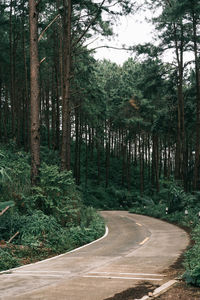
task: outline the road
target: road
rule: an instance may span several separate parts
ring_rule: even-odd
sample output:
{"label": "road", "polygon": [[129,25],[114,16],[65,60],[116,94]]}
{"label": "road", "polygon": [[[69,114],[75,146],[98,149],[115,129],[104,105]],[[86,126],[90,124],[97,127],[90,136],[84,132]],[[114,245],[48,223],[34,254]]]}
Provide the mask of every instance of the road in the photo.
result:
{"label": "road", "polygon": [[11,300],[17,299],[20,300],[39,299],[46,300],[102,300],[126,289],[135,286],[138,282],[147,281],[161,285],[168,279],[163,275],[163,271],[173,264],[189,243],[189,239],[187,233],[183,230],[175,226],[159,220],[145,216],[137,215],[122,211],[106,211],[101,213],[106,221],[109,232],[101,240],[66,254],[34,264],[14,269],[9,272],[0,274],[0,299]]}

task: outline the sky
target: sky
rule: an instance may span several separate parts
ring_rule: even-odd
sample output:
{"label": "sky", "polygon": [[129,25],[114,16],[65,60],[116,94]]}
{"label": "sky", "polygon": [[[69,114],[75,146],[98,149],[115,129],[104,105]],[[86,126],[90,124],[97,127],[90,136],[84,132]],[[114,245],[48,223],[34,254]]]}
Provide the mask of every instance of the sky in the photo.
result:
{"label": "sky", "polygon": [[[127,47],[135,45],[141,43],[152,42],[153,40],[154,32],[153,34],[154,29],[153,25],[145,21],[145,16],[149,15],[149,12],[141,12],[134,15],[120,17],[119,21],[113,26],[113,30],[116,35],[109,40],[107,39],[103,39],[100,37],[91,44],[89,48],[93,48],[104,45],[116,47],[122,47],[122,45],[126,45]],[[105,58],[117,63],[118,64],[122,65],[124,61],[134,55],[129,51],[102,48],[98,49],[94,55],[95,59],[103,59]]]}
{"label": "sky", "polygon": [[[113,27],[113,30],[115,35],[108,40],[101,37],[94,37],[94,42],[90,44],[88,48],[94,48],[100,46],[109,46],[121,48],[123,44],[128,47],[133,46],[138,44],[142,44],[150,42],[155,44],[156,32],[152,23],[145,21],[152,18],[152,12],[139,10],[138,12],[133,15],[119,17],[119,19]],[[105,58],[120,65],[121,65],[130,57],[134,58],[134,54],[129,51],[104,48],[96,49],[96,53],[94,55],[95,59],[101,60]],[[172,63],[175,58],[175,52],[172,50],[166,50],[162,57],[162,61]],[[184,56],[185,63],[194,59],[194,58],[192,53],[187,52]],[[160,12],[158,10],[158,15]]]}

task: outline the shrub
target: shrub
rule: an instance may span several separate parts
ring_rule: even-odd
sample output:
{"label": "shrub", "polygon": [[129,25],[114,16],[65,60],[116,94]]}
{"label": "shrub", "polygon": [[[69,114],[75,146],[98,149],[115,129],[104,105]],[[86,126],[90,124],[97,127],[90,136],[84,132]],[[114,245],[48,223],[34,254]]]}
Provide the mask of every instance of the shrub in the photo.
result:
{"label": "shrub", "polygon": [[[0,170],[0,188],[1,192],[0,205],[0,211],[8,205],[11,206],[4,214],[0,216],[0,240],[4,241],[4,248],[0,250],[0,270],[14,267],[22,263],[32,262],[36,259],[40,259],[58,253],[64,252],[94,240],[103,235],[105,229],[103,220],[96,212],[93,208],[84,206],[81,199],[81,195],[76,186],[71,172],[61,171],[57,165],[49,165],[43,163],[40,170],[41,180],[38,186],[31,188],[30,183],[30,156],[26,153],[22,151],[14,152],[14,147],[6,149],[2,148]],[[53,151],[49,152],[42,148],[42,152],[45,157],[48,152],[51,162],[57,162],[56,158],[53,159]],[[12,240],[12,245],[5,243],[19,230],[19,234]]]}
{"label": "shrub", "polygon": [[19,230],[21,233],[17,241],[20,244],[29,246],[33,248],[38,247],[45,248],[49,248],[54,251],[59,252],[70,248],[68,241],[68,235],[67,230],[62,228],[60,224],[58,224],[56,220],[53,216],[47,216],[41,211],[38,210],[33,212],[33,214],[24,218],[24,222],[22,226]]}
{"label": "shrub", "polygon": [[70,238],[72,242],[74,247],[80,246],[93,241],[97,239],[103,235],[105,231],[105,226],[103,218],[98,215],[93,208],[85,208],[82,213],[83,213],[84,217],[82,219],[81,225],[79,226],[70,228]]}
{"label": "shrub", "polygon": [[35,209],[42,210],[45,214],[54,216],[58,222],[64,226],[70,226],[70,224],[77,225],[80,223],[80,211],[83,205],[79,194],[76,188],[71,172],[65,171],[60,171],[58,166],[42,164],[41,170],[41,181],[39,186],[34,187],[31,189],[32,193],[27,196],[23,196],[23,201],[28,211]]}
{"label": "shrub", "polygon": [[195,245],[185,253],[185,258],[186,256],[184,264],[186,268],[186,273],[185,271],[184,277],[187,282],[187,283],[195,285],[200,287],[200,225],[197,225],[193,231],[192,235],[194,242],[195,240]]}
{"label": "shrub", "polygon": [[16,267],[20,265],[19,262],[19,260],[12,255],[9,250],[3,249],[0,248],[0,269],[1,271],[4,270],[10,269]]}

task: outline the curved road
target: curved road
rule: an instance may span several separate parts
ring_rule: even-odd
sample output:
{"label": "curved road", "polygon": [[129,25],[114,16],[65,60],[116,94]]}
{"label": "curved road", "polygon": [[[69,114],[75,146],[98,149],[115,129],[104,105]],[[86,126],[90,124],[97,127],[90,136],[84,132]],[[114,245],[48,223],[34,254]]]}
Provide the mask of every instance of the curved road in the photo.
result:
{"label": "curved road", "polygon": [[102,300],[126,289],[132,287],[142,281],[148,281],[162,285],[167,279],[162,272],[171,265],[188,245],[189,240],[186,232],[175,226],[156,219],[144,216],[132,214],[122,211],[106,211],[101,213],[106,220],[109,231],[108,235],[96,242],[71,252],[34,264],[25,266],[6,272],[0,273],[0,299],[15,299],[26,300],[32,299],[53,300],[57,299],[62,300]]}

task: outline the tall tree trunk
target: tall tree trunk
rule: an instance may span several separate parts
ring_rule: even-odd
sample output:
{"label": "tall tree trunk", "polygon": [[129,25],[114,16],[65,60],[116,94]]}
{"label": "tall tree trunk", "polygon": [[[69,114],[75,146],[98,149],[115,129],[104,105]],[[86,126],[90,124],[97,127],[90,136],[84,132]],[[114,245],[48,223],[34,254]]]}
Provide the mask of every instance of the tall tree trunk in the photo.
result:
{"label": "tall tree trunk", "polygon": [[197,22],[195,14],[193,12],[193,40],[194,46],[195,64],[196,84],[196,136],[195,155],[194,173],[193,176],[193,189],[196,190],[200,190],[200,173],[199,175],[200,167],[200,80],[199,61],[198,56],[197,37]]}
{"label": "tall tree trunk", "polygon": [[[178,114],[177,135],[176,149],[175,162],[175,179],[177,180],[181,180],[185,186],[185,174],[186,170],[185,153],[185,138],[184,117],[184,107],[183,86],[183,45],[184,41],[183,32],[183,27],[182,20],[180,20],[180,25],[181,35],[182,36],[178,37],[177,32],[176,26],[174,23],[174,37],[176,56],[178,68],[178,77],[177,75],[178,81],[177,91],[178,107]],[[179,43],[177,42],[180,37]]]}
{"label": "tall tree trunk", "polygon": [[140,161],[140,195],[143,195],[144,191],[144,134],[141,134],[139,139],[139,143],[140,159],[139,157]]}
{"label": "tall tree trunk", "polygon": [[126,185],[125,184],[126,174],[126,148],[127,148],[126,146],[124,134],[124,130],[122,128],[121,135],[121,145],[122,161],[122,179],[121,177],[122,186]]}
{"label": "tall tree trunk", "polygon": [[23,115],[24,121],[23,132],[24,130],[23,136],[24,136],[23,140],[24,146],[26,151],[28,151],[30,145],[29,122],[29,105],[28,100],[29,102],[28,85],[28,80],[27,61],[26,49],[25,47],[26,43],[25,28],[25,9],[24,4],[25,6],[25,0],[23,0],[23,6],[22,25],[22,33],[23,35],[22,40],[23,54],[24,72],[25,85],[24,90],[25,88],[24,105],[24,110]]}
{"label": "tall tree trunk", "polygon": [[88,135],[87,124],[85,124],[85,187],[87,187],[88,177]]}
{"label": "tall tree trunk", "polygon": [[55,68],[52,68],[52,75],[55,71],[55,76],[53,74],[52,79],[52,83],[51,98],[51,108],[52,106],[51,113],[51,126],[52,138],[52,142],[51,144],[53,149],[56,149],[56,110],[57,92],[57,86],[54,85],[56,84],[54,80],[55,80],[57,75],[56,72]]}
{"label": "tall tree trunk", "polygon": [[14,106],[14,73],[13,56],[13,24],[12,20],[13,8],[13,0],[10,0],[10,4],[9,21],[9,35],[10,59],[10,91],[11,107],[11,111],[12,129],[12,136],[14,136],[15,127],[15,123]]}
{"label": "tall tree trunk", "polygon": [[78,183],[78,165],[79,149],[79,113],[78,108],[75,108],[75,148],[74,165],[74,175],[76,182],[77,185]]}
{"label": "tall tree trunk", "polygon": [[8,101],[8,89],[5,85],[5,97],[4,112],[4,139],[5,143],[6,143],[8,139],[9,123],[9,110],[8,106],[9,108]]}
{"label": "tall tree trunk", "polygon": [[31,181],[32,185],[36,185],[39,181],[39,177],[40,155],[40,132],[39,134],[40,126],[39,114],[40,112],[39,89],[39,68],[38,45],[38,17],[37,4],[35,0],[29,0],[29,11],[30,33],[30,91],[31,113]]}
{"label": "tall tree trunk", "polygon": [[167,178],[167,143],[165,138],[164,143],[164,170],[163,175],[164,173],[164,178]]}
{"label": "tall tree trunk", "polygon": [[2,141],[2,124],[3,126],[2,118],[2,114],[3,116],[2,111],[2,87],[1,72],[1,67],[0,69],[0,141]]}
{"label": "tall tree trunk", "polygon": [[46,126],[47,142],[48,148],[50,148],[50,124],[49,111],[50,113],[49,108],[50,108],[49,99],[50,95],[49,94],[49,80],[48,80],[46,88],[45,92],[44,90],[45,96],[44,94],[45,100],[45,107],[44,105],[45,113],[45,120]]}
{"label": "tall tree trunk", "polygon": [[148,132],[148,142],[147,140],[148,148],[148,179],[150,182],[151,178],[151,150],[150,139],[150,135]]}
{"label": "tall tree trunk", "polygon": [[[59,62],[57,56],[57,49],[59,46],[56,42],[56,34],[59,32],[55,31],[54,32],[54,61],[55,79],[55,89],[54,94],[55,92],[55,98],[53,102],[52,101],[53,108],[52,115],[53,113],[52,122],[54,130],[54,136],[53,145],[53,149],[57,150],[59,149],[60,133],[60,121],[59,102],[59,96],[63,93],[60,93],[59,82]],[[62,58],[62,54],[60,58],[60,55],[59,55],[59,59],[60,59]],[[60,54],[60,48],[59,50],[59,54]],[[62,72],[60,75],[62,76]]]}
{"label": "tall tree trunk", "polygon": [[79,109],[79,146],[78,159],[77,174],[77,184],[80,185],[81,181],[81,159],[82,143],[83,127],[82,120],[82,115],[80,111],[80,107]]}
{"label": "tall tree trunk", "polygon": [[105,126],[107,136],[106,147],[106,188],[108,187],[109,181],[109,177],[110,161],[110,123],[109,121],[108,126]]}
{"label": "tall tree trunk", "polygon": [[130,192],[131,186],[131,146],[132,146],[131,142],[131,138],[129,136],[128,146],[127,161],[127,183],[128,189]]}
{"label": "tall tree trunk", "polygon": [[167,178],[169,179],[170,178],[172,166],[171,165],[171,148],[170,141],[170,137],[168,137],[168,152],[167,167]]}
{"label": "tall tree trunk", "polygon": [[[64,169],[70,170],[70,147],[71,135],[70,112],[70,86],[71,64],[71,23],[72,5],[71,0],[64,0],[64,17],[63,15],[64,31],[67,29],[67,36],[65,36],[65,31],[64,34],[64,71],[65,69],[64,76],[64,92],[62,106],[62,138],[61,159],[61,170],[66,170]],[[66,10],[67,12],[67,17],[66,14]]]}
{"label": "tall tree trunk", "polygon": [[101,178],[101,149],[100,136],[99,131],[97,128],[96,134],[97,144],[96,142],[97,148],[97,165],[98,173],[97,180],[98,184],[100,184]]}
{"label": "tall tree trunk", "polygon": [[156,187],[157,194],[159,191],[159,149],[158,136],[154,134],[153,133],[152,139],[153,143],[152,162],[152,185]]}

